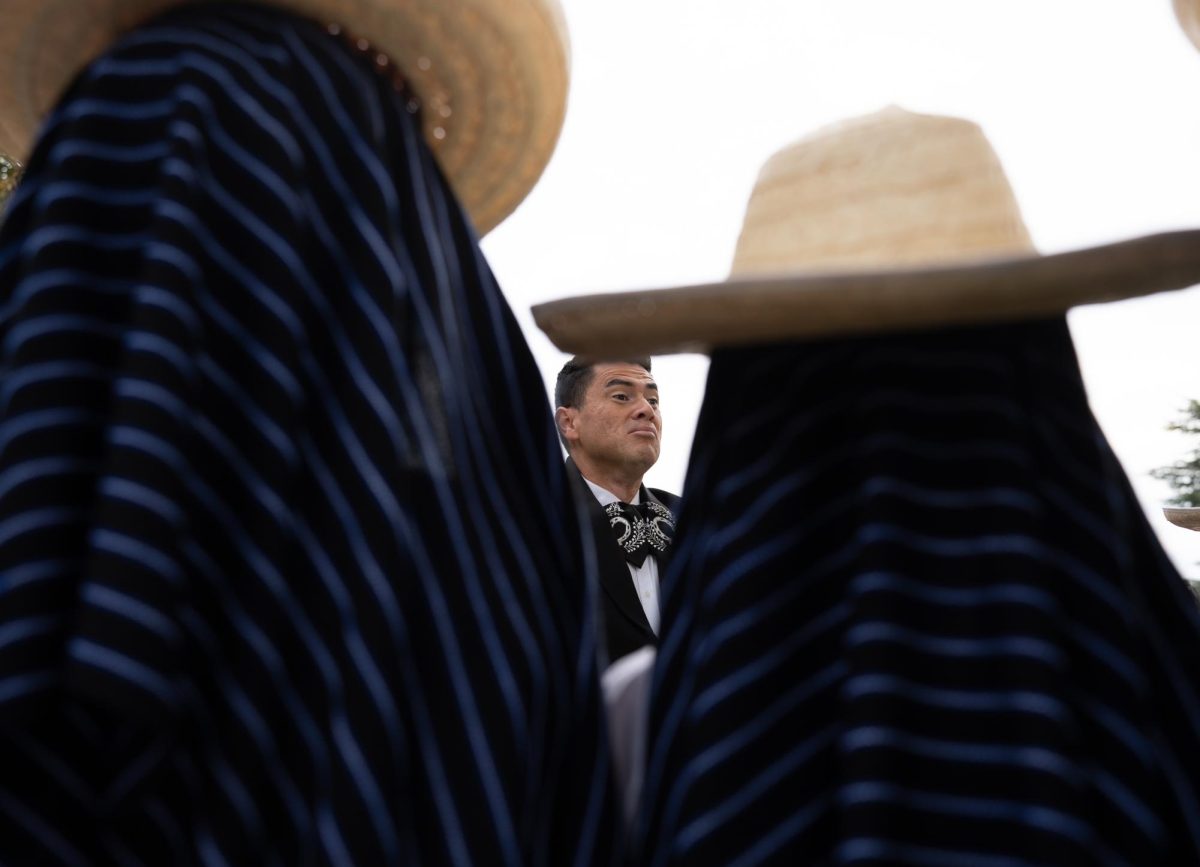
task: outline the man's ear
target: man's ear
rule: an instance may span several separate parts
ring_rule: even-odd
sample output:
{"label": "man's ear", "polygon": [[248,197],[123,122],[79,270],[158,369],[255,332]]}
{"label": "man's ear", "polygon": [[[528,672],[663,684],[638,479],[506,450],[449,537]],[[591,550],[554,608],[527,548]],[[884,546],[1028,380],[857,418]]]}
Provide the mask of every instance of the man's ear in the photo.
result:
{"label": "man's ear", "polygon": [[560,406],[555,411],[555,421],[559,432],[563,439],[569,442],[573,441],[577,436],[575,428],[575,411],[573,408]]}

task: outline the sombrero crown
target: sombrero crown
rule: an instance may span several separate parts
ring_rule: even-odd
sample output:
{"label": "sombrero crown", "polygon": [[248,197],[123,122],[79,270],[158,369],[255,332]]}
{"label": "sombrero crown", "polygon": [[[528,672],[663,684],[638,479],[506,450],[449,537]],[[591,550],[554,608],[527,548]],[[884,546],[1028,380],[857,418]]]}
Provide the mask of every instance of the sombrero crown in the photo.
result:
{"label": "sombrero crown", "polygon": [[931,264],[1033,252],[1033,246],[1000,163],[977,124],[955,118],[914,114],[893,107],[877,113],[833,125],[779,151],[762,168],[748,204],[731,272],[737,276],[807,270],[839,270]]}
{"label": "sombrero crown", "polygon": [[[568,58],[566,31],[558,0],[264,0],[360,38],[396,63],[422,104],[426,136],[450,182],[481,233],[490,230],[516,207],[537,181],[556,144],[565,112]],[[0,22],[0,152],[23,161],[40,122],[79,71],[125,32],[161,12],[194,0],[5,0]]]}
{"label": "sombrero crown", "polygon": [[705,351],[713,347],[824,335],[861,333],[1056,314],[1077,304],[1123,298],[1200,282],[1200,231],[1177,233],[1054,256],[1040,257],[1033,248],[1001,165],[978,125],[962,119],[914,114],[893,108],[824,129],[778,152],[763,168],[750,198],[729,281],[701,286],[576,297],[535,306],[535,320],[561,350],[588,355]]}

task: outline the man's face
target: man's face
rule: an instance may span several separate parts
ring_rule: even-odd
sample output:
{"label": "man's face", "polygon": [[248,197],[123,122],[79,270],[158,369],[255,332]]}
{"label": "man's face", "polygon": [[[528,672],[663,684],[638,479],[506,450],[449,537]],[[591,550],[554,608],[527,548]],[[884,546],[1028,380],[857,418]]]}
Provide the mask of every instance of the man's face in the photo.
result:
{"label": "man's face", "polygon": [[597,363],[581,405],[560,410],[560,426],[570,446],[570,453],[578,463],[644,473],[658,460],[662,426],[657,386],[648,371],[635,363]]}

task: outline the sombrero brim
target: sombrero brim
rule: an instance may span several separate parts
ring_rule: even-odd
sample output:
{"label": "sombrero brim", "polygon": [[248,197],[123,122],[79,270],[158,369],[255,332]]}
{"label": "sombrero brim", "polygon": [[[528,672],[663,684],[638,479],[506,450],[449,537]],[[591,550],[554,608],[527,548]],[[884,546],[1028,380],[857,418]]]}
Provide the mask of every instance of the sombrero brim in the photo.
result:
{"label": "sombrero brim", "polygon": [[1118,300],[1200,284],[1200,229],[1161,234],[1050,256],[1035,256],[933,268],[740,278],[708,285],[576,296],[533,306],[534,321],[563,352],[601,357],[707,351],[719,347],[833,336],[878,333],[947,325],[1020,320],[1061,313],[1077,305]]}
{"label": "sombrero brim", "polygon": [[1180,24],[1188,37],[1196,47],[1200,49],[1200,4],[1195,0],[1174,0],[1173,6]]}
{"label": "sombrero brim", "polygon": [[[520,203],[537,181],[555,148],[565,115],[569,61],[566,29],[557,0],[412,0],[261,0],[326,25],[335,24],[356,37],[362,37],[397,63],[423,104],[422,117],[426,137],[450,183],[481,235],[494,227]],[[0,151],[24,162],[39,126],[74,76],[125,32],[159,13],[195,0],[5,0],[0,20]]]}
{"label": "sombrero brim", "polygon": [[1164,517],[1171,523],[1184,528],[1194,530],[1200,530],[1200,507],[1182,507],[1174,508],[1168,507],[1163,509]]}

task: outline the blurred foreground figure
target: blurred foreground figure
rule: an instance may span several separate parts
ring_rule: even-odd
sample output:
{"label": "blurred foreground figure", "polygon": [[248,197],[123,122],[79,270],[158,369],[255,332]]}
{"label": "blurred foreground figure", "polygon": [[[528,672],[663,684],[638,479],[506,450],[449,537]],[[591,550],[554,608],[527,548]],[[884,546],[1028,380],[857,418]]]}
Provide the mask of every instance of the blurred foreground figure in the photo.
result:
{"label": "blurred foreground figure", "polygon": [[[660,319],[618,350],[663,352],[664,330],[681,346],[716,345],[685,487],[675,557],[664,581],[662,630],[651,700],[642,804],[641,863],[649,865],[1053,865],[1200,864],[1200,610],[1165,556],[1089,409],[1063,313],[1072,304],[1186,285],[1200,279],[1200,233],[1180,233],[1056,257],[1035,256],[998,163],[974,124],[889,110],[825,132],[777,155],[764,169],[749,207],[732,278],[724,286],[642,293],[621,303],[654,306]],[[611,300],[538,310],[544,321],[581,330],[560,349],[592,352]]]}
{"label": "blurred foreground figure", "polygon": [[1200,609],[1164,555],[1112,453],[1090,414],[1065,322],[1059,319],[715,352],[693,458],[681,524],[680,571],[670,579],[659,680],[653,698],[646,800],[650,810],[648,864],[814,863],[941,864],[1200,864],[1200,680]]}
{"label": "blurred foreground figure", "polygon": [[[412,93],[398,86],[383,56],[285,11],[237,5],[186,5],[128,33],[85,70],[48,120],[0,236],[0,864],[302,864],[609,865],[616,827],[595,665],[595,637],[571,500],[539,374],[478,247],[475,232],[423,141]],[[484,223],[508,206],[479,195]]]}

